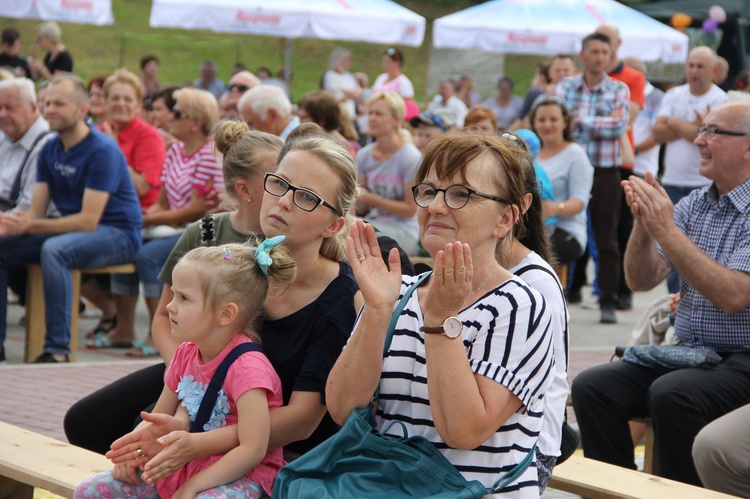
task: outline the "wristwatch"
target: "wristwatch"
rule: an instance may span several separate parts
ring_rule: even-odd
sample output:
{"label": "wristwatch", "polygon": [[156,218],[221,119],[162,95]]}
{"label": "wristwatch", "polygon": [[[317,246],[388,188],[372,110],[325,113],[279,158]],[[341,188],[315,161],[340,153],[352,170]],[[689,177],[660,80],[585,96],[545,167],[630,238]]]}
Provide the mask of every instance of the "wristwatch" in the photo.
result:
{"label": "wristwatch", "polygon": [[444,322],[442,326],[432,327],[428,327],[424,326],[419,329],[426,334],[442,334],[451,339],[455,339],[461,335],[463,324],[457,317],[453,317],[448,317]]}

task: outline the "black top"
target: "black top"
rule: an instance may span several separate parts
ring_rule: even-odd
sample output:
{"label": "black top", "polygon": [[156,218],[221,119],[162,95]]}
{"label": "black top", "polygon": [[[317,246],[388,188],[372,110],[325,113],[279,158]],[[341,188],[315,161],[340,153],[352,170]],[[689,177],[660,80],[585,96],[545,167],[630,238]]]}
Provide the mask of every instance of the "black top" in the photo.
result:
{"label": "black top", "polygon": [[51,59],[50,53],[47,53],[44,58],[44,64],[52,75],[57,71],[73,72],[73,61],[70,54],[66,49],[56,55],[54,59]]}
{"label": "black top", "polygon": [[[325,403],[325,388],[328,375],[352,332],[357,313],[353,299],[358,287],[351,275],[349,264],[341,263],[339,274],[316,300],[293,314],[277,320],[264,320],[260,330],[263,349],[281,379],[284,405],[288,405],[293,391],[320,392],[321,403]],[[339,428],[327,412],[323,420],[309,439],[289,444],[284,448],[299,454],[303,454],[337,432]]]}
{"label": "black top", "polygon": [[16,76],[23,77],[31,78],[31,71],[26,60],[24,58],[17,56],[9,56],[4,53],[0,53],[0,67],[5,67],[13,69],[16,75]]}

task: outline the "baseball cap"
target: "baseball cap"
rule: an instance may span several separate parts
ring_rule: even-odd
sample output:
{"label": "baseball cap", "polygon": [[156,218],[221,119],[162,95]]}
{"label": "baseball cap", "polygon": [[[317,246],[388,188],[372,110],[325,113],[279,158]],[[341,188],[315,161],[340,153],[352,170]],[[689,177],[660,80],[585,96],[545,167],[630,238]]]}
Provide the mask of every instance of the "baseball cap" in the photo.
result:
{"label": "baseball cap", "polygon": [[410,125],[414,128],[416,128],[422,125],[438,127],[445,133],[451,125],[438,115],[434,113],[422,113],[417,116],[412,118],[410,121]]}

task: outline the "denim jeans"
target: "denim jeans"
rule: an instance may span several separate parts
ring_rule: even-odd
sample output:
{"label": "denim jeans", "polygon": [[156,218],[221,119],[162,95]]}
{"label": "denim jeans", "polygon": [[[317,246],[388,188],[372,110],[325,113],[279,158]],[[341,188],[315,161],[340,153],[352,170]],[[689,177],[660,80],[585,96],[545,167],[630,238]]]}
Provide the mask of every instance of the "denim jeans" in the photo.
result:
{"label": "denim jeans", "polygon": [[[87,268],[132,263],[135,257],[135,251],[125,232],[110,226],[99,225],[94,232],[74,232],[60,235],[34,234],[0,237],[0,289],[5,290],[8,284],[8,268],[35,263],[42,267],[45,308],[45,318],[46,330],[44,352],[70,354],[72,295],[72,279],[70,270],[76,268]],[[0,295],[0,345],[4,344],[7,325],[7,293],[3,292]]]}
{"label": "denim jeans", "polygon": [[[135,262],[137,271],[137,279],[142,283],[145,297],[150,298],[159,298],[162,292],[163,284],[158,277],[172,250],[181,236],[179,235],[149,240],[145,242],[136,256]],[[133,286],[131,282],[123,280],[123,275],[113,274],[111,278],[112,292],[123,296],[137,296],[139,289],[138,282]]]}
{"label": "denim jeans", "polygon": [[[675,205],[684,197],[685,197],[698,187],[685,187],[665,185],[663,187],[673,204]],[[667,278],[667,284],[669,293],[677,293],[680,289],[680,276],[676,271],[672,271]]]}

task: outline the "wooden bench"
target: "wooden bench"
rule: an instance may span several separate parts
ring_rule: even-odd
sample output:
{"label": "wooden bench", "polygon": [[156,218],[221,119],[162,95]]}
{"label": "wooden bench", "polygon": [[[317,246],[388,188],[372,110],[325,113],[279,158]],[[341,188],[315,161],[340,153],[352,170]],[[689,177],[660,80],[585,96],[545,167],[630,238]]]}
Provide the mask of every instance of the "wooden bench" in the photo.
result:
{"label": "wooden bench", "polygon": [[102,455],[0,421],[0,498],[33,499],[34,486],[71,499],[76,488],[84,479],[111,468],[113,464]]}
{"label": "wooden bench", "polygon": [[[39,265],[28,265],[27,287],[26,294],[26,336],[24,362],[33,362],[43,351],[46,330],[45,323],[45,313],[43,289],[42,270]],[[124,264],[111,266],[82,269],[73,269],[71,273],[73,285],[73,295],[71,315],[71,339],[70,343],[71,353],[69,357],[71,361],[75,361],[77,350],[79,304],[81,280],[81,273],[94,274],[133,273],[137,270],[133,264]]]}
{"label": "wooden bench", "polygon": [[717,499],[735,497],[702,488],[589,459],[574,454],[568,460],[554,468],[549,487],[588,498],[599,499],[611,498],[626,499],[660,499],[669,498],[692,499]]}

